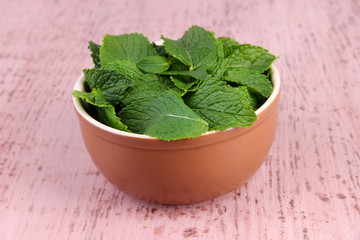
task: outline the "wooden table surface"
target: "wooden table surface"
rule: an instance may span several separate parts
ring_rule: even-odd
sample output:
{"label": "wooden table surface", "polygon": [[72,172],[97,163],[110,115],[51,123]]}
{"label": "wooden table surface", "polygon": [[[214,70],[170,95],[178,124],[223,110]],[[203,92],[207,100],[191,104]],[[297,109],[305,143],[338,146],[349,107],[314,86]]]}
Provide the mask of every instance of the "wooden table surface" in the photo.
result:
{"label": "wooden table surface", "polygon": [[[207,1],[185,0],[180,1],[158,0],[114,1],[0,0],[0,240],[33,239],[107,239],[296,239],[360,239],[360,0],[309,0],[225,1],[215,0]],[[283,81],[278,128],[274,144],[264,164],[248,182],[234,191],[217,199],[193,205],[167,206],[141,201],[121,192],[107,182],[94,166],[83,144],[71,99],[72,88],[82,69],[92,65],[86,43],[90,40],[100,42],[105,34],[144,33],[152,41],[158,40],[162,34],[178,39],[187,28],[195,24],[211,29],[219,36],[229,36],[239,41],[263,46],[281,58],[276,63]]]}

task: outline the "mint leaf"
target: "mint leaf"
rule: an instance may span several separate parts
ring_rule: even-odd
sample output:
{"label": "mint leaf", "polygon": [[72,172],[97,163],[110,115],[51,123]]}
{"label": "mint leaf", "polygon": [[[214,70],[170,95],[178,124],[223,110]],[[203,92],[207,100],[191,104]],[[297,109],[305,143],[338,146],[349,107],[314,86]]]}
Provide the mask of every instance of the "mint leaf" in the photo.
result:
{"label": "mint leaf", "polygon": [[225,59],[220,59],[219,58],[218,63],[215,70],[214,71],[214,72],[211,77],[214,78],[220,79],[224,74],[225,73],[227,68],[226,66],[227,64]]}
{"label": "mint leaf", "polygon": [[73,92],[73,96],[81,99],[92,105],[94,108],[95,119],[106,125],[122,131],[128,131],[127,126],[122,123],[120,118],[116,116],[115,107],[108,102],[107,102],[105,98],[102,94],[100,89],[93,89],[91,93],[86,92],[74,91]]}
{"label": "mint leaf", "polygon": [[248,68],[256,70],[260,72],[264,72],[265,70],[269,69],[271,64],[276,60],[276,57],[270,53],[265,49],[258,46],[254,46],[249,44],[242,44],[233,49],[232,53],[226,58],[227,62],[227,68]]}
{"label": "mint leaf", "polygon": [[216,65],[216,45],[214,37],[211,33],[202,28],[197,26],[193,26],[185,32],[182,38],[175,40],[168,39],[163,36],[161,37],[164,41],[164,46],[167,53],[180,61],[184,64],[189,66],[189,70],[200,68],[208,70],[213,71]]}
{"label": "mint leaf", "polygon": [[74,90],[72,94],[73,96],[81,99],[86,101],[86,102],[98,107],[111,107],[112,105],[108,102],[106,100],[103,96],[100,89],[93,89],[92,92],[83,92],[75,90]]}
{"label": "mint leaf", "polygon": [[140,78],[135,81],[134,85],[127,90],[122,101],[126,105],[130,104],[133,102],[141,100],[158,96],[166,91],[171,90],[178,91],[179,93],[183,92],[175,86],[167,76],[161,76],[153,74],[145,74]]}
{"label": "mint leaf", "polygon": [[218,40],[220,40],[223,44],[223,48],[225,57],[227,57],[233,52],[234,48],[240,46],[240,45],[237,41],[232,39],[228,37],[219,37]]}
{"label": "mint leaf", "polygon": [[169,59],[171,65],[170,66],[169,70],[161,73],[162,75],[166,75],[184,77],[192,77],[197,79],[204,80],[208,78],[209,76],[206,70],[201,68],[200,68],[193,70],[190,71],[188,66],[185,65],[181,62],[174,58],[170,56]]}
{"label": "mint leaf", "polygon": [[187,66],[175,58],[171,56],[168,57],[170,64],[169,72],[170,71],[189,71],[189,66]]}
{"label": "mint leaf", "polygon": [[124,96],[125,92],[127,88],[133,85],[134,81],[128,79],[123,75],[111,70],[107,70],[103,68],[99,68],[95,69],[83,69],[86,84],[92,89],[96,88],[97,89],[101,89],[102,93],[107,101],[111,104],[115,106],[119,104]]}
{"label": "mint leaf", "polygon": [[170,63],[167,58],[159,56],[151,56],[141,59],[138,63],[137,61],[137,66],[142,70],[149,73],[161,73],[165,71],[170,67]]}
{"label": "mint leaf", "polygon": [[[194,78],[187,77],[181,76],[170,76],[171,81],[175,84],[174,85],[183,90],[186,90],[192,89],[195,90],[192,87],[198,83],[199,83],[199,80]],[[187,91],[183,92],[185,93]]]}
{"label": "mint leaf", "polygon": [[113,35],[105,35],[103,40],[103,44],[100,49],[100,55],[101,65],[105,65],[116,60],[128,60],[133,63],[136,63],[143,58],[149,56],[154,56],[158,55],[156,49],[149,41],[146,37],[141,34],[135,33],[127,34],[115,36]]}
{"label": "mint leaf", "polygon": [[208,124],[196,114],[187,106],[184,103],[180,96],[176,93],[172,91],[168,91],[157,97],[145,99],[141,101],[134,102],[122,109],[119,113],[119,115],[123,121],[129,128],[133,132],[144,134],[168,141],[186,138],[194,138],[200,136],[208,130]]}
{"label": "mint leaf", "polygon": [[95,68],[97,68],[101,67],[100,60],[99,56],[100,50],[101,45],[99,45],[93,42],[94,41],[89,41],[89,43],[88,47],[91,52],[91,55]]}
{"label": "mint leaf", "polygon": [[250,126],[257,118],[256,114],[248,102],[243,92],[238,89],[227,85],[224,81],[220,81],[212,78],[202,83],[197,91],[185,96],[185,103],[201,117],[208,122],[211,130],[224,130],[228,128],[235,128],[239,126],[244,127]]}
{"label": "mint leaf", "polygon": [[[276,59],[268,50],[248,44],[240,44],[233,39],[226,37],[215,38],[215,34],[198,26],[191,26],[179,40],[172,40],[162,36],[163,45],[157,45],[149,42],[148,38],[137,33],[118,35],[105,35],[102,45],[89,41],[89,47],[94,64],[94,69],[84,69],[86,89],[92,89],[92,93],[72,93],[87,102],[95,119],[118,129],[127,130],[127,126],[123,124],[124,120],[132,131],[157,137],[166,140],[173,140],[199,136],[209,129],[214,130],[224,130],[228,128],[243,127],[248,127],[255,121],[257,117],[254,111],[263,104],[273,91],[273,86],[269,80],[270,66]],[[114,113],[120,110],[119,117]]]}
{"label": "mint leaf", "polygon": [[246,86],[239,86],[238,88],[241,93],[244,97],[244,101],[254,109],[252,110],[256,110],[259,106],[259,102],[257,98],[252,94]]}
{"label": "mint leaf", "polygon": [[225,76],[223,76],[223,79],[227,81],[234,82],[241,85],[246,86],[253,91],[259,93],[265,97],[269,97],[273,90],[273,87],[266,75],[262,74],[256,70],[243,68],[234,68],[236,69],[232,69],[228,70]]}
{"label": "mint leaf", "polygon": [[222,77],[226,70],[226,63],[225,59],[223,42],[219,39],[216,39],[217,57],[217,64],[215,69],[211,76],[214,78],[218,78],[220,79]]}
{"label": "mint leaf", "polygon": [[114,61],[109,63],[105,66],[103,66],[103,69],[110,70],[119,73],[123,75],[127,78],[132,80],[136,80],[141,78],[143,75],[143,74],[137,66],[136,64],[131,62],[127,60],[116,60]]}
{"label": "mint leaf", "polygon": [[201,80],[203,80],[207,79],[208,75],[206,70],[204,69],[195,69],[197,70],[189,71],[174,71],[176,70],[162,72],[161,74],[164,75],[180,76],[184,76],[191,77]]}

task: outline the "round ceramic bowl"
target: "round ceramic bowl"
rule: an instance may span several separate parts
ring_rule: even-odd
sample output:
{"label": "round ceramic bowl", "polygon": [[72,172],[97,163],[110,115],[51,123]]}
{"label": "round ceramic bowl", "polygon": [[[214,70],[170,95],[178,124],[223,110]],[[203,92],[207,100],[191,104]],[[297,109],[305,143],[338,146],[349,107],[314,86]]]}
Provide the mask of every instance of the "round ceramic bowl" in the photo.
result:
{"label": "round ceramic bowl", "polygon": [[[152,202],[167,204],[188,204],[212,199],[232,191],[249,179],[263,163],[272,145],[276,131],[278,114],[278,103],[281,85],[280,77],[276,67],[271,66],[271,77],[274,88],[273,92],[266,102],[256,111],[258,118],[250,128],[235,128],[222,131],[210,131],[197,138],[172,141],[164,141],[148,136],[120,131],[107,126],[94,119],[86,112],[78,98],[73,97],[73,103],[79,120],[82,136],[86,147],[95,165],[107,180],[124,192],[141,199]],[[82,74],[75,84],[74,90],[84,91],[84,77]]]}

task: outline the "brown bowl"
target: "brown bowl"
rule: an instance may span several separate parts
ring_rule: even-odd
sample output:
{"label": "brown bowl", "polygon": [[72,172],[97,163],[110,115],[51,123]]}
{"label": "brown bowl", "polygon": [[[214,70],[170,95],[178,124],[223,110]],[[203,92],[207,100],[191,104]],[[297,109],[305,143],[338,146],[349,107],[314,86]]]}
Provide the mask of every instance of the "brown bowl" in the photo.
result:
{"label": "brown bowl", "polygon": [[[172,141],[164,141],[148,136],[120,131],[107,126],[94,119],[86,112],[78,98],[73,97],[73,102],[80,124],[81,131],[85,145],[94,163],[106,179],[121,190],[133,196],[147,201],[166,204],[185,204],[199,202],[212,199],[232,191],[250,178],[263,163],[272,145],[276,131],[278,114],[278,103],[281,85],[280,77],[276,67],[271,66],[271,77],[274,87],[273,92],[266,102],[256,111],[258,118],[251,127],[230,129],[223,131],[210,131],[197,138]],[[81,75],[74,86],[74,90],[84,91],[84,76]]]}

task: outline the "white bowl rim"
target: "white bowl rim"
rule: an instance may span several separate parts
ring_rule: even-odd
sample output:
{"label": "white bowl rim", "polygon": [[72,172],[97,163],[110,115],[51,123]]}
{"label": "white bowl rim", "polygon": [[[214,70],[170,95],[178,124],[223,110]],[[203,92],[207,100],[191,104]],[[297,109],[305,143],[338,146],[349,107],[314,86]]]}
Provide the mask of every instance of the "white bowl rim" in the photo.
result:
{"label": "white bowl rim", "polygon": [[[89,115],[83,107],[79,98],[72,96],[73,103],[76,110],[83,118],[91,124],[105,131],[115,135],[124,136],[139,139],[144,139],[159,140],[158,138],[145,135],[141,134],[127,132],[116,129],[108,126],[98,121]],[[273,91],[269,97],[263,105],[255,111],[256,115],[260,114],[272,104],[276,99],[279,94],[280,90],[281,81],[279,73],[276,67],[272,63],[271,68],[271,78],[273,85]],[[84,74],[82,74],[77,80],[74,86],[73,90],[85,91],[84,86]],[[222,131],[218,131],[214,130],[212,131],[208,131],[202,135],[200,137],[214,134],[218,132],[229,131],[235,128],[230,128]]]}

